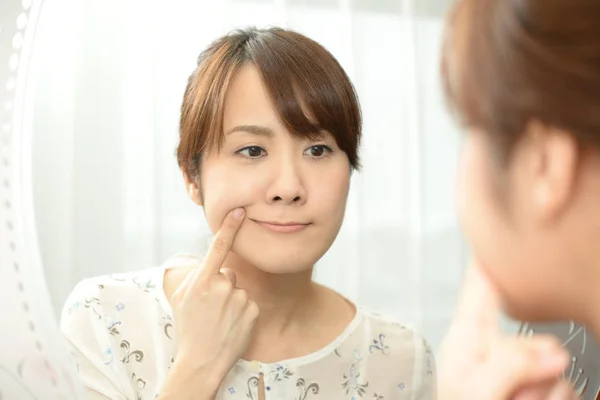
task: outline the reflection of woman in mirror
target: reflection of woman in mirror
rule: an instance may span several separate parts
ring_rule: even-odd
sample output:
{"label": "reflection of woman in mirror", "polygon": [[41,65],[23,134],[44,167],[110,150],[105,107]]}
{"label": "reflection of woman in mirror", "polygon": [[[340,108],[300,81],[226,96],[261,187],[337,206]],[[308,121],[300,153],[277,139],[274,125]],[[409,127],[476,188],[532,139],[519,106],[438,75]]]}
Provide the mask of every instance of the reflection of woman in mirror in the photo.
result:
{"label": "reflection of woman in mirror", "polygon": [[116,399],[158,398],[163,399],[302,399],[321,398],[432,399],[434,388],[433,356],[426,342],[412,330],[358,307],[337,293],[312,281],[312,267],[331,246],[342,224],[352,171],[359,167],[358,150],[361,128],[361,118],[357,98],[348,77],[333,56],[317,43],[297,33],[279,29],[238,31],[217,40],[200,56],[198,66],[189,80],[182,106],[178,159],[191,199],[202,207],[215,238],[207,257],[175,256],[165,266],[135,273],[89,279],[77,285],[66,304],[61,325],[76,358],[80,377],[92,397]]}
{"label": "reflection of woman in mirror", "polygon": [[460,310],[443,348],[444,367],[440,369],[441,389],[451,399],[505,400],[520,391],[523,399],[547,399],[551,391],[559,399],[574,398],[569,386],[558,378],[571,360],[557,342],[547,338],[519,339],[499,335],[495,312],[501,308],[514,318],[527,321],[574,320],[586,324],[600,342],[600,2],[595,0],[464,0],[459,2],[451,20],[451,30],[445,54],[444,76],[450,101],[467,127],[459,174],[459,207],[465,232],[471,243],[477,264],[470,272]]}

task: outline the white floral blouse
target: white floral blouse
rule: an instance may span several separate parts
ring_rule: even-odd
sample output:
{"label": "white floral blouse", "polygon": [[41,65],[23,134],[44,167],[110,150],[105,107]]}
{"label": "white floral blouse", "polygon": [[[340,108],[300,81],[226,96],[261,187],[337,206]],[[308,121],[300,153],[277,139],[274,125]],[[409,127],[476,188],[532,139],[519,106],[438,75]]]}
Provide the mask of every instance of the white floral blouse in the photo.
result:
{"label": "white floral blouse", "polygon": [[[61,320],[61,329],[66,338],[76,368],[90,399],[132,400],[155,399],[159,392],[173,361],[174,351],[174,324],[171,309],[163,290],[163,280],[165,268],[199,262],[198,257],[178,256],[162,266],[138,272],[98,277],[81,281],[70,295],[65,305]],[[216,400],[258,400],[259,374],[263,374],[266,400],[357,400],[361,399],[382,400],[427,400],[436,398],[434,357],[426,341],[414,330],[358,306],[355,317],[342,334],[326,347],[314,353],[301,357],[270,364],[240,360],[223,381]]]}

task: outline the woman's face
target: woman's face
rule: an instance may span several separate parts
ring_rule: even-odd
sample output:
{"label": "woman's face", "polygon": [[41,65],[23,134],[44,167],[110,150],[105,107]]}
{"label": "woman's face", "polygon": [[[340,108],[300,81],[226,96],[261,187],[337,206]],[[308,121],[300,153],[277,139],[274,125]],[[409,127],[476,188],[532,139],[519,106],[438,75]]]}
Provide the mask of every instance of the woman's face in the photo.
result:
{"label": "woman's face", "polygon": [[592,239],[600,233],[597,208],[600,186],[591,179],[593,174],[598,181],[598,173],[586,173],[596,167],[586,167],[578,158],[577,146],[569,136],[538,127],[530,128],[505,166],[494,159],[488,135],[473,130],[466,135],[460,162],[457,188],[459,213],[463,227],[477,261],[502,294],[506,312],[514,318],[529,320],[572,318],[587,299],[583,295],[587,284],[594,281],[591,273],[599,267],[590,260],[598,253]]}
{"label": "woman's face", "polygon": [[225,138],[221,150],[208,155],[202,160],[200,181],[205,214],[212,232],[217,232],[227,212],[238,207],[246,208],[246,217],[235,240],[233,251],[241,258],[260,269],[270,273],[292,273],[309,269],[329,248],[340,230],[345,210],[351,170],[347,156],[337,145],[332,135],[326,133],[319,140],[299,139],[293,137],[278,118],[256,68],[248,64],[240,69],[229,86],[225,101],[223,128]]}

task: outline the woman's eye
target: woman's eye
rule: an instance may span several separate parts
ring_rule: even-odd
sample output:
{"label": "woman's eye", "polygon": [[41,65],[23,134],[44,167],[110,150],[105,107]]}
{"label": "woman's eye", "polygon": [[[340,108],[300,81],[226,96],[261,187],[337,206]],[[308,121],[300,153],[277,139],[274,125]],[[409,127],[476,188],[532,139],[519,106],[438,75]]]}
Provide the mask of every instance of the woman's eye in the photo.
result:
{"label": "woman's eye", "polygon": [[249,146],[239,150],[238,153],[246,157],[251,158],[257,158],[262,156],[266,154],[265,150],[258,146]]}
{"label": "woman's eye", "polygon": [[307,155],[314,158],[321,158],[327,154],[332,152],[332,150],[329,146],[323,145],[314,145],[316,146],[312,146],[305,151],[305,155]]}

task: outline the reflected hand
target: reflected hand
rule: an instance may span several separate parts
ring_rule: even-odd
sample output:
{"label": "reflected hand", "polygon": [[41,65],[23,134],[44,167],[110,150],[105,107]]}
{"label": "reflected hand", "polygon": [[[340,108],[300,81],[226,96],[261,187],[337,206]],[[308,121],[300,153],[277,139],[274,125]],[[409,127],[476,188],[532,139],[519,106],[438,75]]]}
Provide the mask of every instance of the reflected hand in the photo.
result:
{"label": "reflected hand", "polygon": [[545,383],[535,385],[519,390],[513,400],[574,400],[578,399],[571,385],[567,382],[561,379],[552,379]]}
{"label": "reflected hand", "polygon": [[546,400],[555,399],[568,400],[576,398],[570,386],[559,378],[569,362],[568,353],[554,337],[541,335],[530,338],[512,337],[502,334],[499,324],[501,305],[497,291],[477,266],[472,266],[469,270],[461,296],[457,312],[449,330],[442,343],[439,373],[440,384],[439,397],[443,400]]}

